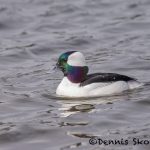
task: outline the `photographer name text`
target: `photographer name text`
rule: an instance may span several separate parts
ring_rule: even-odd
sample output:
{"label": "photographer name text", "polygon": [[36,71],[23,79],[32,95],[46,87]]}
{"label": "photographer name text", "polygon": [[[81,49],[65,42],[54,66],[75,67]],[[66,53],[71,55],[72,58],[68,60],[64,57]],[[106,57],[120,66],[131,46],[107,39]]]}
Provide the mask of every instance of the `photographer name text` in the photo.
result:
{"label": "photographer name text", "polygon": [[150,145],[150,140],[146,139],[142,139],[136,138],[133,137],[133,138],[129,140],[130,139],[123,139],[125,138],[117,139],[104,139],[96,137],[93,137],[89,139],[89,144],[92,145],[106,145],[104,146],[113,145],[126,145],[131,144],[135,146],[136,145]]}

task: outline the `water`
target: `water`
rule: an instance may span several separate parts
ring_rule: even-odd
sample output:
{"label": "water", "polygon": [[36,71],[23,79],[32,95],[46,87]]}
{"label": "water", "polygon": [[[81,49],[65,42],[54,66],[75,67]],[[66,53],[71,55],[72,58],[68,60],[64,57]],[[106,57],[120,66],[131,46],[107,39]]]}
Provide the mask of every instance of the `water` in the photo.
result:
{"label": "water", "polygon": [[[94,150],[121,150],[125,149],[132,150],[150,150],[150,144],[143,144],[133,145],[132,138],[138,138],[141,140],[150,140],[150,83],[150,41],[150,4],[149,0],[125,0],[64,0],[0,0],[0,150],[17,150],[15,149],[30,150]],[[146,83],[142,88],[125,92],[116,96],[95,98],[91,99],[77,99],[57,98],[55,95],[56,88],[62,78],[62,73],[49,73],[54,66],[59,55],[67,50],[78,50],[84,53],[91,72],[115,72],[131,76],[136,78],[140,81]],[[97,137],[103,140],[113,140],[117,139],[130,140],[127,145],[114,144],[107,145],[101,144],[89,145],[89,137]]]}

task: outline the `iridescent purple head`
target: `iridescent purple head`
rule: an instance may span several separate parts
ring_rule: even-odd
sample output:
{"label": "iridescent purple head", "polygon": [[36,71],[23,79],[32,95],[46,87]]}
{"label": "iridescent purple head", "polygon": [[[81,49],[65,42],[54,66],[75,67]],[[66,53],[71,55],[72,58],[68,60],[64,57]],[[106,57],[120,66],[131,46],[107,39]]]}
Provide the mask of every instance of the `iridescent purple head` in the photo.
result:
{"label": "iridescent purple head", "polygon": [[82,82],[86,78],[88,71],[88,67],[86,65],[85,59],[82,53],[75,51],[71,51],[61,54],[59,58],[57,63],[57,67],[61,69],[61,71],[64,73],[64,77],[65,75],[70,81],[74,83],[78,83]]}

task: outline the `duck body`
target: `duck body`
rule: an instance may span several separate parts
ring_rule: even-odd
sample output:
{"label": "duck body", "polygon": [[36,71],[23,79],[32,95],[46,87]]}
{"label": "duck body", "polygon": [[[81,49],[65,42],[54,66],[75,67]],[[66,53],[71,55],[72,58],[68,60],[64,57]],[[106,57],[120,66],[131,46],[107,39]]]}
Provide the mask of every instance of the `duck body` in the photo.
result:
{"label": "duck body", "polygon": [[[123,92],[124,91],[129,89],[133,89],[139,87],[141,83],[133,79],[129,80],[116,80],[109,81],[111,80],[106,81],[106,78],[105,78],[105,82],[101,81],[101,77],[97,74],[89,74],[90,78],[84,81],[85,82],[77,83],[73,83],[66,77],[63,78],[56,91],[57,96],[58,95],[70,97],[93,97],[100,96],[111,95]],[[103,73],[104,77],[107,77],[108,77],[108,74]],[[110,72],[109,77],[113,77],[111,76],[113,75],[119,75],[117,74],[111,74]],[[99,82],[97,81],[96,83],[96,79],[100,81]],[[95,78],[95,83],[94,81]],[[124,75],[123,77],[125,77]]]}
{"label": "duck body", "polygon": [[[73,51],[62,54],[59,59],[57,65],[61,69],[64,74],[64,77],[58,86],[56,92],[57,95],[71,97],[90,97],[110,95],[123,92],[123,91],[136,88],[142,85],[142,84],[135,79],[127,76],[114,73],[100,73],[88,74],[88,67],[86,66],[85,59],[82,53],[74,51]],[[64,59],[66,60],[64,62],[63,58]]]}

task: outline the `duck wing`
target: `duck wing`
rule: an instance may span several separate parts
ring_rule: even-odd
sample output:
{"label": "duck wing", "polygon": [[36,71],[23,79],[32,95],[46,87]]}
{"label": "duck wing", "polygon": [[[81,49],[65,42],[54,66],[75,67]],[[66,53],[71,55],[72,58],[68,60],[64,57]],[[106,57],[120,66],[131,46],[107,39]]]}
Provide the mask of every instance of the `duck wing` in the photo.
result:
{"label": "duck wing", "polygon": [[94,83],[110,83],[118,81],[125,81],[127,82],[132,80],[132,81],[134,80],[135,82],[136,79],[129,77],[128,76],[114,73],[93,73],[95,74],[91,74],[87,75],[86,79],[85,80],[81,82],[80,86],[84,86]]}

